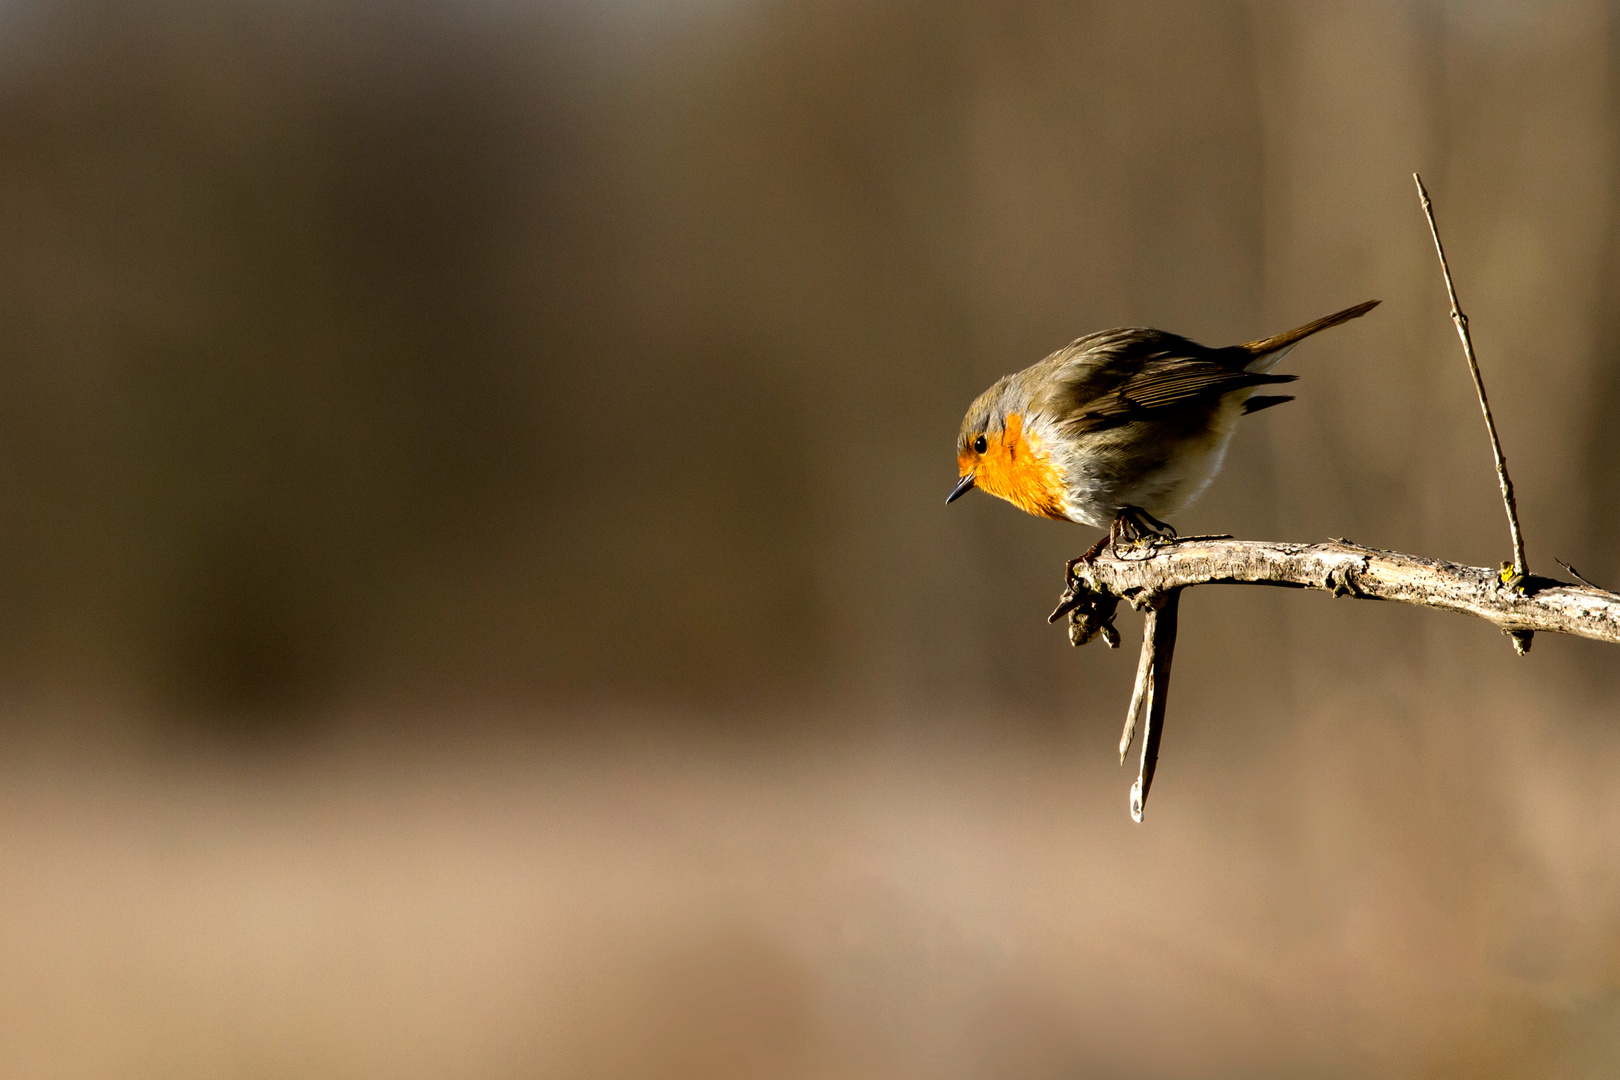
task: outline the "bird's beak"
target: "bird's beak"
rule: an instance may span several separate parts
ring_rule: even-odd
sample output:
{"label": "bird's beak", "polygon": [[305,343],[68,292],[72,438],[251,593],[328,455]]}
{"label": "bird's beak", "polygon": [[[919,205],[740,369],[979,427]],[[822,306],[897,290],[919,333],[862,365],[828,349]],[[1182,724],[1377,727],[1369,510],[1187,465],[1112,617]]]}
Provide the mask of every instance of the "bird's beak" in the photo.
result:
{"label": "bird's beak", "polygon": [[971,471],[960,479],[947,498],[947,503],[953,502],[975,486],[975,474]]}

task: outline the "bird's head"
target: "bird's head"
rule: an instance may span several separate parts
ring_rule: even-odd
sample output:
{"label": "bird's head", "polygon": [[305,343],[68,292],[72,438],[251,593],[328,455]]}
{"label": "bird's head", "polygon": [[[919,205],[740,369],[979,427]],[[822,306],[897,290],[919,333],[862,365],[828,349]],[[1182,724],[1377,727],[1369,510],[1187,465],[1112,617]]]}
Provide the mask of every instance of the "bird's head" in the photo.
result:
{"label": "bird's head", "polygon": [[1030,415],[1028,404],[1011,377],[1004,377],[981,395],[966,412],[958,437],[959,481],[948,497],[949,503],[975,487],[1010,502],[1029,513],[1067,521],[1061,469],[1051,459],[1041,420]]}

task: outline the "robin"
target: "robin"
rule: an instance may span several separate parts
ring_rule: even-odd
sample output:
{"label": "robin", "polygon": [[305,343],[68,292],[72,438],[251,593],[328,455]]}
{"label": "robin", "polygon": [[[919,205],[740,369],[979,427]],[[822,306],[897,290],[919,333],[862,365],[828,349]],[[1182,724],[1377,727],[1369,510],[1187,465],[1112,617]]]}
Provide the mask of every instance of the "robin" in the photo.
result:
{"label": "robin", "polygon": [[1089,555],[1100,554],[1104,543],[1176,535],[1160,518],[1174,514],[1200,494],[1219,469],[1239,417],[1294,399],[1289,395],[1255,394],[1257,388],[1293,381],[1297,376],[1272,374],[1271,369],[1302,339],[1363,315],[1380,302],[1373,299],[1282,334],[1226,348],[1210,348],[1174,334],[1147,328],[1121,328],[1086,335],[1019,373],[1003,377],[977,398],[964,417],[958,441],[959,481],[948,497],[950,503],[976,486],[1033,514],[1110,529]]}

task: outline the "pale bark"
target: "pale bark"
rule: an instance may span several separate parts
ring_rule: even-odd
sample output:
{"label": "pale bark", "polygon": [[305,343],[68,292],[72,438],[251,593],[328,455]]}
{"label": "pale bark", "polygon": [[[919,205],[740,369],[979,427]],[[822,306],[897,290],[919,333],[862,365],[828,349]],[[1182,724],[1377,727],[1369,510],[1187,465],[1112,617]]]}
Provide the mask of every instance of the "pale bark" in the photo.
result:
{"label": "pale bark", "polygon": [[1509,566],[1497,571],[1362,546],[1343,540],[1312,544],[1241,541],[1226,537],[1189,537],[1104,549],[1096,557],[1071,563],[1063,597],[1050,620],[1068,616],[1071,643],[1081,646],[1101,635],[1112,648],[1120,643],[1112,620],[1121,600],[1149,613],[1135,686],[1120,747],[1122,762],[1142,716],[1147,718],[1141,771],[1131,793],[1131,813],[1139,822],[1157,759],[1175,637],[1177,602],[1182,589],[1211,584],[1266,585],[1321,590],[1336,596],[1404,603],[1479,617],[1500,627],[1521,654],[1528,651],[1534,631],[1561,633],[1620,643],[1620,594],[1532,575],[1517,577]]}

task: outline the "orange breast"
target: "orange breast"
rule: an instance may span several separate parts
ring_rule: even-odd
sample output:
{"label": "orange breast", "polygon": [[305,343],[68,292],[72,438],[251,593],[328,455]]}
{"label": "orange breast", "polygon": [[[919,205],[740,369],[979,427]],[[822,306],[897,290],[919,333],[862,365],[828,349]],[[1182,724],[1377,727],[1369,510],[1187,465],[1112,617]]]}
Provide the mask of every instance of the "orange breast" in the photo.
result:
{"label": "orange breast", "polygon": [[[1022,417],[1017,413],[1007,415],[1004,429],[999,438],[990,441],[984,454],[978,456],[974,485],[1009,502],[1030,513],[1059,520],[1068,520],[1062,510],[1064,493],[1059,470],[1048,458],[1038,440],[1032,441],[1025,433]],[[963,473],[971,464],[972,455],[963,455]]]}

